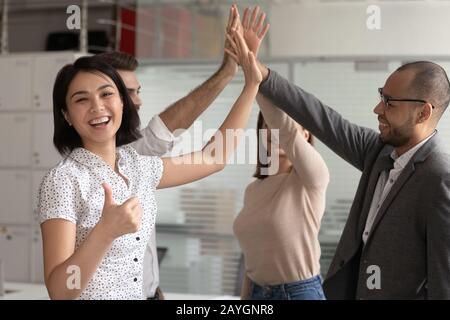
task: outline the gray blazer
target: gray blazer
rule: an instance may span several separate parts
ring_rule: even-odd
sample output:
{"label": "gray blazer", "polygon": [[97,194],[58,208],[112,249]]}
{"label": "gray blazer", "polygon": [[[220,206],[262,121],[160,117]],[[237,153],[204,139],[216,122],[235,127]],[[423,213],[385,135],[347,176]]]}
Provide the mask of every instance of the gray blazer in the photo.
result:
{"label": "gray blazer", "polygon": [[[362,174],[347,221],[323,286],[327,299],[450,299],[450,154],[442,145],[438,132],[419,149],[407,165],[389,193],[378,213],[365,246],[362,241],[362,235],[379,175],[382,171],[391,169],[393,164],[390,154],[394,147],[384,144],[380,139],[378,133],[373,130],[352,124],[312,95],[287,81],[275,72],[271,70],[269,77],[260,87],[260,92],[271,100],[341,157],[362,172]],[[366,283],[372,283],[374,272],[369,266],[379,266],[380,288],[374,288]]]}

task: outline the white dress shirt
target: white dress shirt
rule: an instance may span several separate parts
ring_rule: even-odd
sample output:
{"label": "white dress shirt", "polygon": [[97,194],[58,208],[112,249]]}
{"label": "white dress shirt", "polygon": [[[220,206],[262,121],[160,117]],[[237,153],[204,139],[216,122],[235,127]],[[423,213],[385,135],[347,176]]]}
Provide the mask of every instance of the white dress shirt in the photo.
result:
{"label": "white dress shirt", "polygon": [[158,115],[155,115],[149,122],[146,128],[141,130],[142,138],[132,143],[131,145],[138,153],[142,155],[153,156],[161,156],[170,151],[171,151],[174,145],[181,140],[181,137],[173,134],[172,133]]}
{"label": "white dress shirt", "polygon": [[158,157],[141,156],[130,146],[117,147],[117,167],[121,175],[127,179],[128,183],[98,156],[83,148],[78,148],[73,151],[44,177],[39,190],[39,200],[38,207],[39,219],[41,223],[49,219],[63,218],[76,224],[76,239],[75,250],[79,248],[101,217],[104,203],[104,191],[101,183],[107,183],[111,186],[113,197],[116,203],[121,204],[132,196],[137,196],[143,209],[143,214],[140,229],[136,233],[124,235],[115,239],[85,289],[81,294],[80,299],[142,299],[146,297],[143,291],[143,261],[147,245],[153,234],[157,208],[154,193],[163,173],[163,161]]}
{"label": "white dress shirt", "polygon": [[385,171],[381,172],[379,177],[371,204],[362,238],[365,245],[370,233],[374,222],[379,210],[390,191],[405,167],[420,147],[424,145],[436,132],[435,132],[399,157],[395,150],[391,153],[391,157],[394,161],[393,169],[389,170],[389,174]]}

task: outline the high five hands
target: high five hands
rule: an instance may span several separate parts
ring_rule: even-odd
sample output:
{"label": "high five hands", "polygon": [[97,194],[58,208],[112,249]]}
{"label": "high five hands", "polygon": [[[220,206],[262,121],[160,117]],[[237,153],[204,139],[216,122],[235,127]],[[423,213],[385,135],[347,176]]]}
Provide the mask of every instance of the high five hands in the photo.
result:
{"label": "high five hands", "polygon": [[[242,65],[241,57],[236,50],[239,43],[239,37],[242,37],[249,51],[253,52],[255,58],[257,57],[262,41],[270,28],[270,24],[264,24],[265,22],[266,14],[260,10],[260,9],[257,5],[250,14],[250,8],[245,8],[242,24],[240,21],[236,5],[233,5],[230,10],[230,19],[227,28],[227,43],[225,47],[226,53],[234,59],[236,63]],[[233,16],[232,22],[231,20],[232,14]],[[242,50],[242,43],[240,47]]]}

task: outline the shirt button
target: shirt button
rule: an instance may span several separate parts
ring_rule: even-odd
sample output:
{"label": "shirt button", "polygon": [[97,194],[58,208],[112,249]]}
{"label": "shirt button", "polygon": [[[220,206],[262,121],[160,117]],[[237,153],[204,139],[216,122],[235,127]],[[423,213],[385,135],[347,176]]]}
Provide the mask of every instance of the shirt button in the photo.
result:
{"label": "shirt button", "polygon": [[390,183],[393,183],[395,181],[392,179],[390,179]]}
{"label": "shirt button", "polygon": [[364,232],[365,235],[369,235],[368,234],[367,230],[366,232]]}
{"label": "shirt button", "polygon": [[136,237],[136,240],[139,241],[140,239],[140,237]]}
{"label": "shirt button", "polygon": [[136,262],[139,260],[136,258],[132,259]]}
{"label": "shirt button", "polygon": [[134,278],[134,282],[137,282],[138,279],[136,278]]}

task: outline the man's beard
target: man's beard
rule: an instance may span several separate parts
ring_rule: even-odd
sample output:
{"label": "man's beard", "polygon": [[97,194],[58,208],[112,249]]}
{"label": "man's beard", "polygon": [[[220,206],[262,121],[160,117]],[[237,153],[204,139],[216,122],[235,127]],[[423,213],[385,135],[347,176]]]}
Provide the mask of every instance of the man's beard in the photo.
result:
{"label": "man's beard", "polygon": [[400,147],[408,143],[411,138],[413,129],[412,121],[408,121],[407,123],[400,127],[396,128],[392,128],[389,123],[390,128],[390,132],[389,132],[388,136],[384,137],[380,134],[380,137],[383,143],[388,144],[394,147]]}

